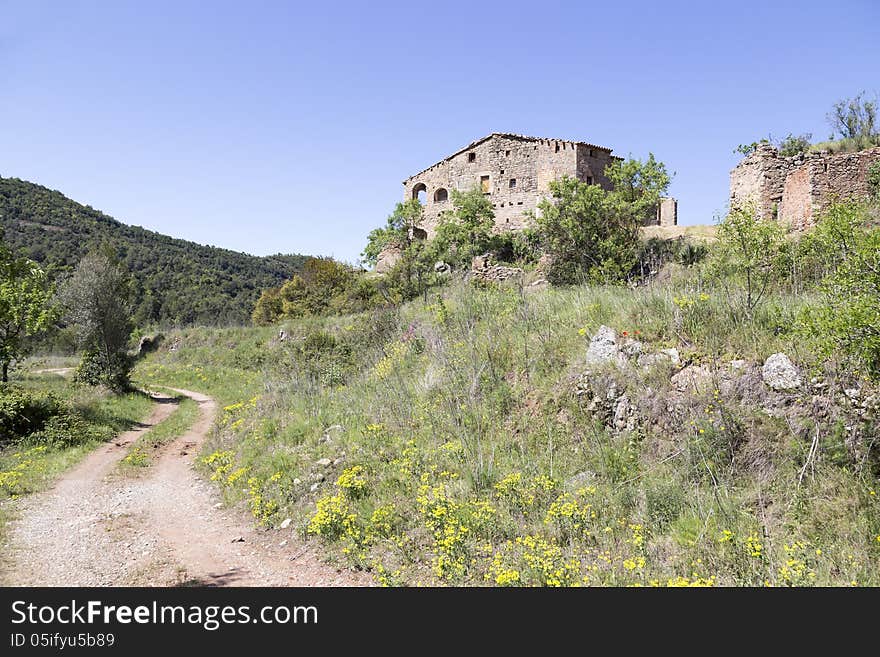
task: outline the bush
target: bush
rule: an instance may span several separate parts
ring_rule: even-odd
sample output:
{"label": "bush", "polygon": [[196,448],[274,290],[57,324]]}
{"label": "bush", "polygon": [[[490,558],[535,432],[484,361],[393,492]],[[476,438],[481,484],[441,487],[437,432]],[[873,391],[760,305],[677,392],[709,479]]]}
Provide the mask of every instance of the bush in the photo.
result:
{"label": "bush", "polygon": [[[827,357],[839,351],[859,362],[876,378],[880,373],[880,228],[869,225],[867,207],[849,204],[835,206],[817,230],[816,242],[828,244],[839,234],[839,241],[836,245],[840,258],[835,270],[827,275],[821,286],[823,297],[821,302],[805,310],[801,318],[801,330],[817,341],[820,352]],[[849,227],[849,234],[840,234],[841,224]]]}
{"label": "bush", "polygon": [[51,418],[60,412],[62,405],[61,401],[51,393],[38,393],[26,391],[16,387],[5,385],[0,388],[0,442],[11,442],[25,437],[42,429]]}

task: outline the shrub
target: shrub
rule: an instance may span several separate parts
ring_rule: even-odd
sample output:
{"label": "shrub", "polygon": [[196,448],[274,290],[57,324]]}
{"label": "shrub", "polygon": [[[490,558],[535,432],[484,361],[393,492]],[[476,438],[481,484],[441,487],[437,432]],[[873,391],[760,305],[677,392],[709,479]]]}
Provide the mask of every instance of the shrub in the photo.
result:
{"label": "shrub", "polygon": [[0,389],[0,442],[8,442],[23,438],[35,432],[40,431],[53,416],[59,413],[62,408],[62,402],[51,393],[36,393],[23,390],[14,386],[3,385]]}

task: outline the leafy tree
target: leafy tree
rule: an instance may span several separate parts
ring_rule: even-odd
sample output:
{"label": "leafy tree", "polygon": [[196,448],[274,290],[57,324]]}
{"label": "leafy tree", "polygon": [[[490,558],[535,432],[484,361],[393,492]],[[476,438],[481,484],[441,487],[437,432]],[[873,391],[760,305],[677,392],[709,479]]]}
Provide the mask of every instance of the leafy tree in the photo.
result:
{"label": "leafy tree", "polygon": [[423,217],[423,208],[418,199],[412,199],[408,201],[397,203],[393,212],[388,218],[384,227],[376,228],[368,234],[368,242],[362,254],[363,261],[371,266],[375,266],[379,255],[386,246],[393,244],[405,249],[411,244],[416,237],[416,231],[421,228]]}
{"label": "leafy tree", "polygon": [[655,210],[657,202],[668,187],[669,177],[664,166],[651,154],[645,162],[633,159],[616,162],[605,170],[614,187],[610,193],[596,185],[589,185],[566,176],[550,183],[551,198],[539,202],[540,215],[535,220],[545,249],[553,261],[548,276],[553,283],[571,283],[587,280],[593,282],[616,282],[624,279],[632,270],[637,261],[639,241],[639,228]]}
{"label": "leafy tree", "polygon": [[0,379],[5,384],[8,380],[8,371],[11,364],[26,355],[28,344],[27,339],[49,328],[55,320],[56,312],[51,302],[54,292],[45,272],[35,263],[25,258],[16,258],[2,240],[4,234],[0,230]]}
{"label": "leafy tree", "polygon": [[445,212],[441,217],[432,246],[429,251],[431,260],[446,260],[448,264],[461,266],[469,264],[473,256],[487,252],[493,247],[494,213],[491,202],[477,187],[465,192],[453,189],[451,193],[453,210]]}
{"label": "leafy tree", "polygon": [[821,285],[823,296],[821,302],[808,308],[801,317],[801,326],[807,335],[817,339],[821,353],[828,357],[839,351],[860,361],[874,377],[880,376],[880,228],[871,225],[867,207],[856,203],[834,205],[817,225],[815,239],[826,245],[824,251],[835,260],[834,269],[826,276]]}
{"label": "leafy tree", "polygon": [[133,363],[126,350],[132,330],[131,276],[113,256],[111,250],[105,248],[85,256],[69,280],[65,282],[59,294],[66,321],[74,328],[78,343],[85,351],[77,373],[77,379],[93,385],[103,383],[116,390],[128,388],[130,371]]}
{"label": "leafy tree", "polygon": [[877,122],[877,105],[876,101],[865,100],[863,92],[852,98],[841,100],[834,104],[831,111],[827,117],[833,131],[842,138],[855,140],[866,145],[875,142],[880,135],[879,126]]}
{"label": "leafy tree", "polygon": [[[785,255],[786,244],[785,230],[776,220],[759,218],[754,207],[743,206],[732,209],[719,226],[718,237],[709,269],[725,287],[732,282],[743,285],[743,305],[750,315],[764,297],[779,268],[780,259]],[[734,298],[734,290],[728,289],[728,298]]]}
{"label": "leafy tree", "polygon": [[281,286],[264,290],[252,313],[252,320],[258,325],[268,325],[285,318],[293,318],[305,316],[357,312],[377,305],[376,289],[362,274],[346,264],[328,257],[324,258],[308,258],[300,274],[295,275]]}

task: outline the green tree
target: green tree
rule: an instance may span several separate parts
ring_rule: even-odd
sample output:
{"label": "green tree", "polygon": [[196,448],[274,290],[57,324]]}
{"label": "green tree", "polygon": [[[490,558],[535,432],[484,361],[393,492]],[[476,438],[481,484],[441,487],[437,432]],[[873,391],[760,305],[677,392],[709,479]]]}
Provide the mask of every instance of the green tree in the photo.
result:
{"label": "green tree", "polygon": [[444,260],[454,266],[468,265],[474,256],[489,251],[493,245],[494,213],[490,199],[477,187],[466,191],[452,190],[451,195],[453,210],[442,213],[430,251],[430,260]]}
{"label": "green tree", "polygon": [[[785,255],[786,247],[785,230],[776,220],[759,218],[754,207],[745,206],[732,209],[718,227],[718,241],[709,264],[709,270],[722,285],[729,285],[730,281],[742,286],[743,293],[742,302],[749,315],[763,299],[779,269],[780,259]],[[728,289],[728,298],[734,298],[733,290]]]}
{"label": "green tree", "polygon": [[821,302],[807,308],[801,318],[801,328],[818,342],[820,353],[827,357],[841,352],[860,361],[875,378],[880,376],[880,229],[871,223],[868,206],[855,203],[835,204],[825,216],[820,219],[815,232],[819,241],[825,243],[825,252],[834,259],[834,269],[822,280],[821,289],[823,294]]}
{"label": "green tree", "polygon": [[645,162],[635,159],[615,162],[605,170],[614,187],[610,192],[596,185],[589,185],[567,176],[550,183],[551,198],[539,202],[540,213],[535,220],[544,248],[551,257],[552,262],[548,276],[553,283],[573,283],[585,280],[592,282],[617,282],[627,278],[638,258],[639,228],[655,211],[660,197],[668,188],[669,176],[664,165],[651,154]]}
{"label": "green tree", "polygon": [[827,117],[833,131],[842,138],[854,140],[865,146],[876,141],[880,134],[877,122],[877,101],[865,100],[863,92],[854,97],[836,102]]}
{"label": "green tree", "polygon": [[133,363],[127,352],[128,343],[133,328],[131,295],[132,279],[128,272],[115,258],[109,249],[91,253],[81,260],[76,269],[60,290],[59,296],[66,321],[73,327],[79,346],[85,351],[76,378],[92,385],[103,383],[116,390],[123,389],[129,386],[129,375]]}
{"label": "green tree", "polygon": [[423,221],[423,207],[417,198],[398,203],[391,215],[387,218],[386,225],[375,229],[369,233],[367,244],[362,254],[363,262],[371,266],[375,266],[379,255],[386,246],[393,244],[405,249],[412,243]]}
{"label": "green tree", "polygon": [[49,328],[56,318],[56,313],[51,301],[54,292],[43,270],[35,263],[25,258],[16,258],[2,240],[3,235],[0,231],[0,379],[5,384],[8,380],[8,372],[11,364],[26,355],[28,344],[27,339]]}

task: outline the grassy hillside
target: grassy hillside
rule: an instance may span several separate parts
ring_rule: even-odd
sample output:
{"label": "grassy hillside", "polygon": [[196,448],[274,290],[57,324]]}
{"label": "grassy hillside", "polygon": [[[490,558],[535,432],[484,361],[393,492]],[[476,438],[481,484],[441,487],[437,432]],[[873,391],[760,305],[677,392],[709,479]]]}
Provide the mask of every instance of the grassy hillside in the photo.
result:
{"label": "grassy hillside", "polygon": [[[880,585],[880,500],[877,495],[878,390],[864,375],[818,356],[816,346],[794,332],[795,318],[812,296],[775,291],[745,323],[724,291],[703,286],[698,276],[683,274],[661,285],[634,289],[584,286],[536,291],[458,283],[393,311],[285,322],[286,340],[278,340],[278,328],[181,330],[176,351],[164,348],[138,367],[143,382],[175,384],[213,394],[224,407],[202,465],[230,502],[246,504],[259,522],[275,527],[289,516],[304,535],[323,544],[330,559],[369,571],[384,584],[549,585]],[[799,367],[800,386],[775,391],[763,380],[762,364],[776,352],[786,352]],[[605,364],[587,363],[588,343],[603,324],[615,330],[620,356]],[[679,350],[680,363],[662,354],[668,347]]]}
{"label": "grassy hillside", "polygon": [[141,323],[182,324],[200,323],[214,325],[247,323],[261,289],[278,285],[300,269],[306,256],[290,255],[259,257],[176,239],[138,227],[126,225],[92,208],[72,201],[60,193],[33,183],[12,178],[0,178],[0,225],[10,246],[59,273],[72,269],[88,250],[104,242],[112,245],[134,276],[139,287],[137,317]]}

